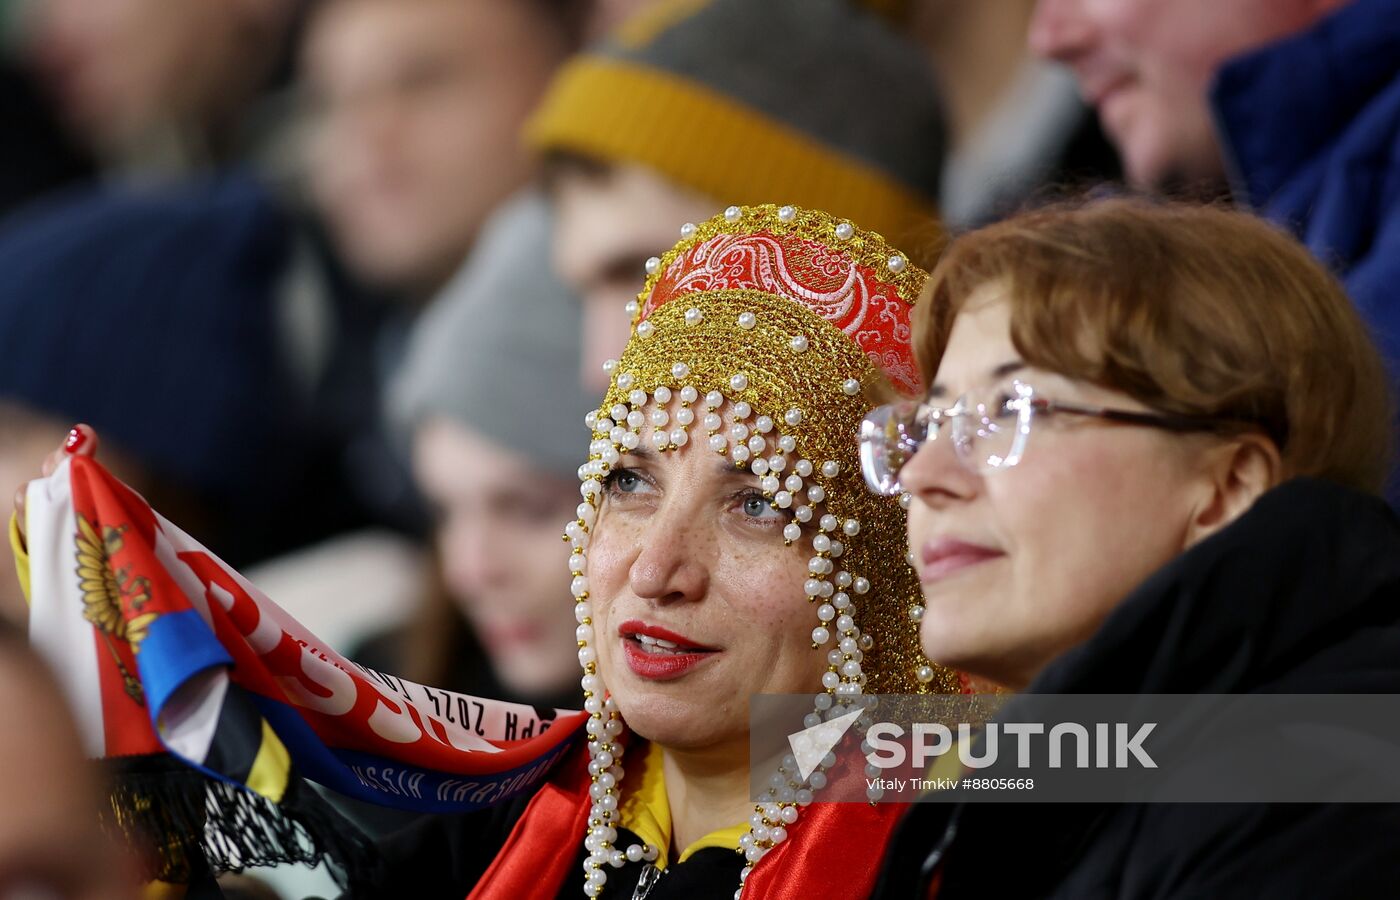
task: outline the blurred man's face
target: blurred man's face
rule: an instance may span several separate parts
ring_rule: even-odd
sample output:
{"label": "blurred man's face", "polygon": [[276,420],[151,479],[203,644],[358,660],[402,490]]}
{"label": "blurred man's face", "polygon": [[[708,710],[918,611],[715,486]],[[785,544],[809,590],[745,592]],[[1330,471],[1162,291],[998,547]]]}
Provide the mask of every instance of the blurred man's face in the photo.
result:
{"label": "blurred man's face", "polygon": [[59,111],[77,135],[101,152],[119,151],[175,122],[209,127],[263,77],[275,48],[275,28],[285,27],[293,4],[288,0],[182,0],[176,4],[159,0],[37,0],[29,22],[30,55],[57,102]]}
{"label": "blurred man's face", "polygon": [[1031,49],[1039,55],[1065,63],[1074,70],[1086,100],[1096,108],[1104,128],[1118,148],[1129,180],[1144,187],[1194,186],[1223,180],[1223,163],[1209,108],[1208,87],[1217,68],[1230,58],[1299,31],[1347,0],[1039,0],[1030,34]]}
{"label": "blurred man's face", "polygon": [[313,20],[305,51],[305,74],[317,113],[309,168],[317,201],[348,264],[359,276],[376,285],[416,293],[431,292],[450,276],[467,252],[481,224],[493,207],[523,184],[531,169],[517,137],[522,124],[565,52],[562,36],[542,23],[530,6],[517,0],[336,0]]}
{"label": "blurred man's face", "polygon": [[624,309],[628,301],[636,298],[645,280],[644,262],[651,256],[658,256],[680,240],[679,228],[687,222],[700,223],[720,211],[720,203],[678,186],[638,165],[622,165],[599,168],[565,163],[551,179],[556,208],[553,257],[560,277],[584,299],[582,364],[584,383],[603,391],[609,383],[602,370],[603,361],[620,356],[630,335],[630,320]]}

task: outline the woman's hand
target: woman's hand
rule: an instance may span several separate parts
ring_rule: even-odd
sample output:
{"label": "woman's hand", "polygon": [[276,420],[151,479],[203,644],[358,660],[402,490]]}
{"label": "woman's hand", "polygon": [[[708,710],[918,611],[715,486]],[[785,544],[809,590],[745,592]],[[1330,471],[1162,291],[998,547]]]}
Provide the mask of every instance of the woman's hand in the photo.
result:
{"label": "woman's hand", "polygon": [[[41,476],[46,477],[52,474],[65,459],[71,456],[83,456],[92,457],[96,455],[99,444],[97,433],[90,425],[78,424],[69,432],[61,446],[49,454],[41,463]],[[14,507],[21,538],[25,538],[25,499],[27,492],[28,482],[17,489],[14,500]]]}

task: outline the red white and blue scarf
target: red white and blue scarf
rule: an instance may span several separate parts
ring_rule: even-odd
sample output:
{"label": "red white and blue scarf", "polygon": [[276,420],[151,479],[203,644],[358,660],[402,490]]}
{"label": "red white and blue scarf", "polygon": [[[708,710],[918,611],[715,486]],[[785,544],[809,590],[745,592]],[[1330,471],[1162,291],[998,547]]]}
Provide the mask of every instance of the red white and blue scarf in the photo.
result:
{"label": "red white and blue scarf", "polygon": [[368,669],[346,660],[90,458],[72,457],[50,477],[30,484],[26,505],[32,641],[54,666],[76,712],[89,755],[119,762],[113,809],[121,827],[141,832],[158,852],[154,874],[180,881],[196,848],[216,870],[288,860],[327,859],[354,868],[364,844],[349,838],[337,816],[299,782],[303,777],[345,796],[409,810],[458,813],[497,803],[535,788],[579,735],[586,714],[524,706],[448,692]]}

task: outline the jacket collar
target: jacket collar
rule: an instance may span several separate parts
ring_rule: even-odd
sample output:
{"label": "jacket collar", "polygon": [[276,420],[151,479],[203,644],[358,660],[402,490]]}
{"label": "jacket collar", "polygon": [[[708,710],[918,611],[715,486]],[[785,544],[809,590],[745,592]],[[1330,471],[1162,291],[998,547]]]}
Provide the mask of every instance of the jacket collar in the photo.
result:
{"label": "jacket collar", "polygon": [[1400,520],[1381,499],[1321,481],[1297,478],[1265,494],[1239,520],[1187,551],[1149,578],[1110,614],[1095,635],[1051,664],[1027,690],[1031,693],[1236,693],[1256,690],[1287,677],[1292,689],[1309,692],[1315,687],[1297,683],[1297,664],[1342,639],[1364,619],[1380,617],[1393,624],[1400,616]]}
{"label": "jacket collar", "polygon": [[[1113,611],[1093,637],[1049,665],[1025,693],[1241,693],[1260,689],[1298,692],[1383,690],[1400,693],[1400,521],[1383,501],[1325,482],[1299,479],[1270,491],[1236,522],[1187,551],[1146,580]],[[1019,804],[1012,809],[1000,804],[916,805],[896,835],[882,884],[882,897],[925,896],[928,876],[908,861],[922,860],[926,871],[940,865],[941,896],[1042,896],[1074,866],[1116,809],[1110,805],[1084,804]],[[1017,866],[1005,866],[1007,848],[1014,848]]]}

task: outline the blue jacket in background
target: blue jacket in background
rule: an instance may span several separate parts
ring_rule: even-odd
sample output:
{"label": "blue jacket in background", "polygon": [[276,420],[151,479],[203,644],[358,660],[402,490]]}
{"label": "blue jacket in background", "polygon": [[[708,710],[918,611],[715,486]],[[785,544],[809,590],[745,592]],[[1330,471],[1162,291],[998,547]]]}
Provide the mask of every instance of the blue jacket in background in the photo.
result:
{"label": "blue jacket in background", "polygon": [[[1212,99],[1238,196],[1260,214],[1292,230],[1342,278],[1356,306],[1370,326],[1393,374],[1392,384],[1400,385],[1400,0],[1356,0],[1301,34],[1230,61],[1218,73]],[[1391,487],[1391,502],[1400,509],[1400,487]]]}
{"label": "blue jacket in background", "polygon": [[1400,372],[1400,0],[1356,0],[1305,33],[1229,62],[1218,74],[1213,98],[1228,157],[1244,199],[1260,214],[1293,230],[1315,254],[1341,275],[1356,304],[1373,328],[1392,368]]}
{"label": "blue jacket in background", "polygon": [[231,173],[153,189],[83,188],[35,206],[5,221],[0,240],[0,396],[59,421],[87,421],[144,466],[184,487],[221,500],[245,497],[281,472],[280,457],[293,454],[297,418],[280,368],[274,297],[289,243],[287,224],[266,190],[248,175]]}

